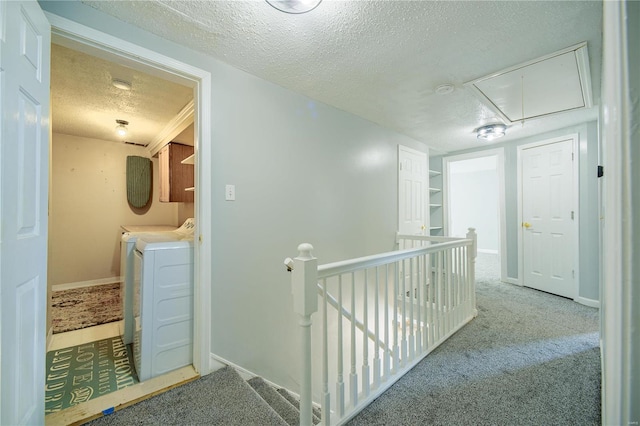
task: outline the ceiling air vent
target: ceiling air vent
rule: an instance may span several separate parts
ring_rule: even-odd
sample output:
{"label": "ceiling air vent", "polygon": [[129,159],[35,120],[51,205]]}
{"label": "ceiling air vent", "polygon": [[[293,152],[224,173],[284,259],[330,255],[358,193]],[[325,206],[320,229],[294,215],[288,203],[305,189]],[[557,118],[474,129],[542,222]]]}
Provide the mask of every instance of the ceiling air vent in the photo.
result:
{"label": "ceiling air vent", "polygon": [[482,100],[481,101],[498,114],[507,124],[540,117],[561,112],[592,107],[591,84],[587,49],[587,44],[585,42],[540,58],[495,73],[464,84]]}

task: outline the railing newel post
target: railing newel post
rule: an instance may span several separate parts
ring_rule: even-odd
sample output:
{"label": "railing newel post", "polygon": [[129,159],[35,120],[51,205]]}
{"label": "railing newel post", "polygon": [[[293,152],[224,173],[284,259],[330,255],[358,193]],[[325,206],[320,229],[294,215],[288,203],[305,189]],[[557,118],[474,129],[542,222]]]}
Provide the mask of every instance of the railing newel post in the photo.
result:
{"label": "railing newel post", "polygon": [[311,350],[311,315],[318,310],[317,281],[317,259],[312,255],[313,245],[306,243],[298,245],[299,255],[293,259],[293,268],[291,280],[294,307],[294,311],[300,316],[299,321],[301,336],[301,378],[300,401],[300,426],[312,426],[312,396],[311,369],[312,365]]}

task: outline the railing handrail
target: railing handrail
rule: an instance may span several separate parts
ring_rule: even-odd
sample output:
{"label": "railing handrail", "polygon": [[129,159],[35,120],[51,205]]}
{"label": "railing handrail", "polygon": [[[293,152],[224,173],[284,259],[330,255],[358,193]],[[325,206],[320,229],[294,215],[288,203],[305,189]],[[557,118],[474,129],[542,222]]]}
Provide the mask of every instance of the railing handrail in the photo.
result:
{"label": "railing handrail", "polygon": [[463,237],[454,237],[438,236],[420,235],[406,234],[396,233],[396,242],[398,243],[400,239],[405,239],[423,241],[443,242],[456,241],[461,239]]}
{"label": "railing handrail", "polygon": [[[298,257],[284,259],[287,270],[292,272],[291,285],[294,312],[299,315],[300,345],[300,425],[312,425],[312,367],[313,363],[311,339],[312,314],[318,311],[319,298],[322,302],[321,399],[323,425],[343,424],[401,377],[420,360],[477,315],[475,291],[475,261],[477,250],[477,235],[472,227],[465,238],[438,238],[437,243],[433,237],[413,236],[397,239],[429,241],[419,247],[400,250],[317,266],[317,259],[312,255],[313,246],[306,243],[298,245]],[[332,333],[337,364],[329,371],[329,330],[330,324],[327,308],[334,301],[338,303],[337,340]],[[369,351],[371,333],[368,329],[369,320],[375,325],[374,341],[383,343],[389,350],[374,349],[372,360]],[[347,274],[347,298],[351,306],[351,312],[345,312],[343,301],[343,274]],[[342,318],[351,314],[350,344],[346,342]],[[368,298],[368,278],[373,270],[375,279],[374,300]],[[364,324],[355,318],[357,297],[361,297],[360,302]],[[329,282],[337,286],[338,301],[327,291]],[[362,338],[362,342],[358,344],[356,323],[362,324]],[[380,266],[384,266],[382,281],[383,286],[379,288]],[[374,303],[374,316],[368,314],[369,303]],[[350,365],[345,369],[343,364],[348,351]],[[319,280],[322,284],[323,298],[318,297]],[[330,389],[330,379],[335,381],[335,394]],[[357,369],[358,355],[361,359],[361,372]],[[407,285],[417,293],[406,293]],[[381,318],[378,307],[383,303],[383,312]],[[332,400],[336,406],[332,411]]]}
{"label": "railing handrail", "polygon": [[433,244],[428,246],[392,251],[384,253],[330,263],[318,266],[318,279],[326,278],[338,275],[357,271],[357,270],[370,268],[411,258],[424,254],[431,254],[449,248],[466,246],[470,246],[474,243],[471,239],[461,238],[456,238],[451,241]]}

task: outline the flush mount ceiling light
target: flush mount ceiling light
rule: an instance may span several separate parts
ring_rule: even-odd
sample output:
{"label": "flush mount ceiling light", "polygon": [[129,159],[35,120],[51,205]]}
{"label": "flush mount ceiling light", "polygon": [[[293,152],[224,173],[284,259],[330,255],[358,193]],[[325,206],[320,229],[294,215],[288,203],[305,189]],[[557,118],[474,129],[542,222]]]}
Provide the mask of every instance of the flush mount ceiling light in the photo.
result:
{"label": "flush mount ceiling light", "polygon": [[506,132],[506,125],[497,123],[499,124],[491,124],[480,127],[476,129],[477,137],[479,139],[490,141],[505,136]]}
{"label": "flush mount ceiling light", "polygon": [[320,4],[322,0],[265,0],[267,3],[276,9],[289,14],[301,14],[306,13],[316,8]]}
{"label": "flush mount ceiling light", "polygon": [[130,91],[132,87],[130,83],[126,81],[118,79],[112,79],[112,85],[117,88],[122,90],[129,91]]}
{"label": "flush mount ceiling light", "polygon": [[123,138],[126,136],[128,131],[126,126],[129,124],[128,121],[117,119],[116,118],[116,123],[118,124],[115,129],[117,135]]}

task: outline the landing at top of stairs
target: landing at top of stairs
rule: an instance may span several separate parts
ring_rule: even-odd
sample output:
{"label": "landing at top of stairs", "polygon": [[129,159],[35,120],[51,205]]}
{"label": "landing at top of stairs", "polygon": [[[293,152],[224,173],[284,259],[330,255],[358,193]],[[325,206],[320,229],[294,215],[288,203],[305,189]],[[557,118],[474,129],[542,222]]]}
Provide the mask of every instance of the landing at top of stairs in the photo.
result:
{"label": "landing at top of stairs", "polygon": [[202,378],[126,408],[88,423],[93,426],[110,425],[128,426],[134,424],[177,424],[238,425],[269,425],[286,426],[287,424],[238,374],[233,368],[225,367]]}

